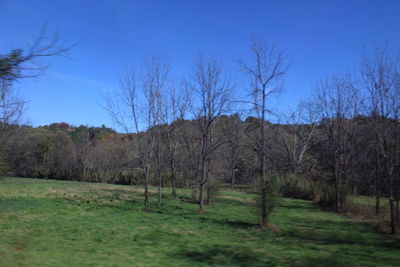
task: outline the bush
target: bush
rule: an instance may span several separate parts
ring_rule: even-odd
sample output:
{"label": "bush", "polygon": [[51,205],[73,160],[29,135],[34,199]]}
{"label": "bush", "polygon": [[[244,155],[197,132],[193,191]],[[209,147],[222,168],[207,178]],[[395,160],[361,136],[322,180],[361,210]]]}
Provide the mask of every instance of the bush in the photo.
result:
{"label": "bush", "polygon": [[267,209],[269,213],[277,206],[277,204],[278,198],[280,194],[280,190],[281,186],[279,176],[275,175],[271,175],[273,176],[270,176],[266,183],[267,197],[266,195]]}
{"label": "bush", "polygon": [[9,175],[10,169],[8,164],[4,157],[3,153],[0,152],[0,178],[4,177],[5,176]]}
{"label": "bush", "polygon": [[[263,211],[262,210],[265,204],[266,208],[267,217],[269,217],[273,210],[277,205],[278,201],[278,198],[280,194],[280,181],[279,176],[275,175],[270,175],[265,183],[264,187],[261,177],[258,177],[254,180],[258,183],[258,187],[254,188],[258,196],[256,200],[258,211],[258,212],[261,216]],[[262,191],[265,187],[266,193],[265,199],[263,199],[262,194],[263,196],[263,192]],[[262,202],[265,201],[265,203]]]}
{"label": "bush", "polygon": [[[323,181],[315,181],[309,178],[306,178],[293,173],[286,176],[282,179],[282,183],[281,192],[283,197],[295,198],[309,200],[313,200],[314,203],[319,204],[325,207],[332,208],[336,208],[336,192],[335,187],[333,184]],[[350,192],[347,186],[342,186],[341,193],[341,199],[342,209],[345,208],[346,203]]]}
{"label": "bush", "polygon": [[295,198],[309,200],[313,200],[315,197],[315,193],[316,187],[315,183],[312,179],[303,177],[296,174],[292,173],[282,178],[281,193],[283,197]]}
{"label": "bush", "polygon": [[[336,197],[336,190],[334,185],[326,183],[327,182],[320,182],[316,184],[315,188],[314,193],[315,191],[314,203],[316,203],[329,208],[335,209],[337,200]],[[349,195],[350,195],[350,191],[347,186],[342,186],[340,193],[341,197],[341,203],[342,209],[345,208],[346,203]]]}

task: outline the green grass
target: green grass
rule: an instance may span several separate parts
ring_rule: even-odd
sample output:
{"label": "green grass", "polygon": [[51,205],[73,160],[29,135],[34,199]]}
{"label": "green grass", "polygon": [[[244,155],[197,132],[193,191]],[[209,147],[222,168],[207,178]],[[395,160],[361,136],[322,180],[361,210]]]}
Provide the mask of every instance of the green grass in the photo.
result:
{"label": "green grass", "polygon": [[280,199],[280,205],[272,217],[272,223],[278,226],[279,230],[260,229],[257,224],[258,219],[253,204],[253,196],[244,193],[232,192],[223,192],[215,205],[207,207],[207,213],[198,214],[196,205],[186,200],[191,192],[179,189],[180,200],[166,198],[161,208],[156,207],[156,198],[153,196],[152,211],[147,213],[142,210],[143,202],[141,188],[113,185],[15,178],[0,179],[0,266],[210,266],[277,266],[398,266],[400,262],[400,242],[375,232],[370,226],[356,222],[337,214],[321,210],[308,201],[289,199]]}
{"label": "green grass", "polygon": [[[353,219],[361,222],[368,223],[378,229],[382,232],[391,233],[390,220],[390,215],[389,198],[380,198],[380,208],[378,216],[375,213],[375,198],[370,196],[349,196],[347,200],[344,213]],[[396,238],[400,237],[398,233]],[[400,231],[400,228],[397,229]]]}
{"label": "green grass", "polygon": [[[370,206],[373,210],[375,207],[375,197],[367,196],[350,196],[348,200],[349,201],[352,203],[361,205]],[[389,205],[389,199],[384,197],[381,197],[380,199],[380,203],[381,207],[385,208],[386,207]]]}

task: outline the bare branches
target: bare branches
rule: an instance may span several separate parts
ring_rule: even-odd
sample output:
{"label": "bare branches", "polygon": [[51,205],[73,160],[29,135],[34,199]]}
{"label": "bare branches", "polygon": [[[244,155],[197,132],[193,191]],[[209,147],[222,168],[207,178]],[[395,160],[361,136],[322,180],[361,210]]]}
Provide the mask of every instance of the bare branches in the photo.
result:
{"label": "bare branches", "polygon": [[201,175],[198,179],[200,188],[199,201],[199,211],[203,212],[204,196],[204,186],[209,177],[210,163],[210,157],[215,150],[222,144],[222,140],[214,140],[214,125],[217,118],[229,110],[229,106],[234,87],[229,79],[222,70],[220,63],[214,58],[208,58],[200,54],[195,60],[193,73],[192,77],[193,81],[192,87],[197,97],[196,107],[194,107],[194,115],[198,122],[201,145],[201,154],[200,165]]}
{"label": "bare branches", "polygon": [[269,168],[267,165],[267,151],[266,120],[266,116],[271,113],[268,102],[271,95],[281,92],[283,79],[288,69],[289,65],[286,61],[283,50],[277,49],[276,45],[267,43],[260,38],[254,38],[251,46],[251,50],[254,62],[248,63],[241,61],[240,64],[245,73],[250,77],[250,83],[249,90],[253,100],[251,109],[256,113],[259,132],[252,141],[255,146],[257,144],[259,155],[259,160],[262,180],[261,193],[262,197],[261,218],[261,224],[264,228],[267,225],[269,212],[269,205],[272,203],[267,203],[270,199],[268,193],[267,183],[271,186],[267,173]]}
{"label": "bare branches", "polygon": [[389,53],[386,48],[376,48],[371,57],[365,54],[362,60],[361,73],[362,84],[369,93],[367,105],[369,105],[368,109],[376,115],[386,118],[393,118],[395,114],[399,112],[398,105],[399,100],[400,60],[398,55]]}
{"label": "bare branches", "polygon": [[41,61],[42,59],[56,56],[65,56],[76,44],[67,46],[64,44],[60,34],[58,31],[50,37],[47,32],[47,25],[44,24],[38,35],[29,46],[25,52],[21,49],[15,49],[7,54],[0,54],[0,79],[10,82],[23,78],[31,78],[40,76],[49,67],[49,63]]}
{"label": "bare branches", "polygon": [[[163,114],[164,90],[168,81],[169,67],[168,63],[157,56],[153,56],[144,63],[142,72],[139,75],[133,67],[126,67],[120,76],[119,86],[112,95],[110,94],[105,98],[106,108],[114,122],[129,134],[135,133],[132,140],[136,151],[135,158],[130,161],[138,161],[138,169],[141,171],[144,178],[145,190],[145,210],[149,210],[149,197],[148,188],[150,176],[153,166],[153,158],[156,154],[159,174],[159,157],[160,135],[157,127],[162,123]],[[159,185],[161,187],[161,179]]]}
{"label": "bare branches", "polygon": [[314,106],[315,112],[321,116],[320,119],[326,118],[327,119],[348,119],[353,117],[359,113],[360,109],[360,95],[358,89],[354,86],[354,82],[350,74],[345,74],[343,75],[333,75],[325,80],[321,80],[316,89],[316,92],[314,96]]}
{"label": "bare branches", "polygon": [[14,124],[18,122],[22,115],[24,110],[25,103],[17,94],[14,89],[6,80],[0,79],[0,136],[4,131],[10,124]]}
{"label": "bare branches", "polygon": [[250,47],[253,56],[253,60],[250,64],[244,61],[240,61],[239,63],[244,72],[247,73],[250,79],[250,93],[253,99],[252,106],[258,117],[262,117],[261,113],[270,113],[271,111],[266,105],[265,100],[272,95],[282,91],[283,79],[289,67],[289,63],[287,62],[285,54],[283,50],[277,48],[275,44],[266,42],[261,37],[255,37]]}
{"label": "bare branches", "polygon": [[193,75],[193,82],[192,87],[199,100],[199,104],[195,112],[196,117],[204,117],[210,124],[216,118],[229,110],[229,105],[234,88],[234,87],[229,77],[223,72],[220,64],[216,58],[207,58],[203,55],[199,54],[195,60]]}

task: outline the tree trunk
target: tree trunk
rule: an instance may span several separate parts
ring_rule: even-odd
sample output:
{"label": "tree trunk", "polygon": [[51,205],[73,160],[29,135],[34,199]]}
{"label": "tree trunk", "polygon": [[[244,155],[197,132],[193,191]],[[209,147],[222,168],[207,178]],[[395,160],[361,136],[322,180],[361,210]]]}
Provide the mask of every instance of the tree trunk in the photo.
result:
{"label": "tree trunk", "polygon": [[375,151],[375,214],[376,216],[379,215],[380,211],[380,186],[379,167],[378,146],[378,137],[376,134]]}
{"label": "tree trunk", "polygon": [[400,224],[399,208],[399,199],[398,194],[397,192],[396,203],[396,224]]}
{"label": "tree trunk", "polygon": [[[335,199],[336,197],[335,206],[335,210],[337,211],[341,211],[342,207],[341,202],[342,202],[341,195],[341,184],[339,170],[339,165],[336,161],[335,166]],[[337,159],[334,160],[337,161]]]}
{"label": "tree trunk", "polygon": [[158,206],[161,206],[162,194],[161,190],[162,184],[162,177],[160,169],[157,170],[158,182],[158,188],[157,192],[158,198]]}
{"label": "tree trunk", "polygon": [[[387,178],[388,176],[389,180],[389,187],[390,185],[389,194],[389,198],[390,216],[391,234],[395,234],[396,232],[396,223],[395,208],[394,204],[395,204],[394,196],[395,198],[394,185],[395,187],[394,180],[394,175],[391,160],[387,158],[390,154],[387,143],[387,141],[385,138],[384,143],[384,163],[386,167],[386,171],[385,172]],[[394,145],[394,149],[396,148]]]}
{"label": "tree trunk", "polygon": [[149,179],[149,175],[148,170],[145,175],[144,193],[144,211],[148,212],[150,208],[149,201],[149,193],[148,189]]}
{"label": "tree trunk", "polygon": [[231,182],[230,186],[233,187],[235,182],[235,177],[236,173],[235,168],[235,162],[234,158],[232,158],[231,163]]}
{"label": "tree trunk", "polygon": [[394,201],[393,197],[390,197],[389,201],[390,209],[390,213],[391,221],[390,219],[391,230],[391,234],[395,234],[396,232],[396,219],[395,214]]}
{"label": "tree trunk", "polygon": [[261,163],[262,178],[261,201],[262,201],[261,206],[261,227],[266,227],[268,223],[268,219],[267,196],[267,174],[266,165],[265,136],[265,105],[266,97],[264,92],[263,94],[263,104],[262,108],[263,110],[262,114],[261,129],[261,144],[262,148]]}
{"label": "tree trunk", "polygon": [[200,183],[199,190],[199,208],[198,212],[200,213],[204,212],[204,183]]}
{"label": "tree trunk", "polygon": [[261,202],[262,200],[261,206],[262,212],[261,217],[262,215],[261,222],[261,227],[266,227],[268,223],[268,219],[267,202],[267,193],[266,182],[263,182],[262,186],[261,199],[262,197]]}
{"label": "tree trunk", "polygon": [[208,181],[206,184],[207,194],[205,195],[207,195],[205,203],[207,204],[205,205],[211,205],[211,191],[210,184]]}
{"label": "tree trunk", "polygon": [[175,167],[174,160],[171,156],[170,166],[171,170],[171,183],[172,191],[171,193],[174,198],[178,197],[177,196],[176,190],[175,171]]}

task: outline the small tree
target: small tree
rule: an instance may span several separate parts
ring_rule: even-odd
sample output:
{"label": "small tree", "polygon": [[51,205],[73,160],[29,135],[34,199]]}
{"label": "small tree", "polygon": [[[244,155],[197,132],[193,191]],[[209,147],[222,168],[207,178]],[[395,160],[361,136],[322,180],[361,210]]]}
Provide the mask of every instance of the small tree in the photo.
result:
{"label": "small tree", "polygon": [[180,87],[181,91],[177,92],[175,88],[171,87],[165,97],[168,100],[163,103],[161,111],[161,121],[164,126],[161,132],[161,140],[166,148],[167,160],[167,164],[169,168],[170,174],[170,178],[172,191],[172,195],[175,199],[177,195],[176,190],[176,186],[177,170],[176,166],[177,150],[180,139],[179,133],[182,129],[184,118],[185,118],[190,101],[188,91],[183,89],[185,89],[185,82],[182,82]]}
{"label": "small tree", "polygon": [[375,169],[375,194],[376,200],[375,211],[378,215],[380,211],[380,197],[382,192],[382,188],[384,183],[388,184],[388,190],[391,219],[391,227],[392,233],[396,233],[396,217],[394,204],[396,195],[396,179],[398,184],[399,176],[398,171],[399,167],[398,150],[398,131],[400,99],[400,61],[397,55],[390,54],[388,50],[384,48],[377,48],[370,57],[365,55],[362,62],[361,74],[363,87],[367,89],[368,93],[366,104],[368,110],[370,114],[370,122],[373,127],[375,135],[375,152],[376,156]]}
{"label": "small tree", "polygon": [[345,200],[344,192],[348,177],[349,164],[353,156],[351,153],[352,140],[351,140],[354,123],[353,118],[358,114],[360,107],[360,97],[358,91],[355,87],[350,75],[334,75],[326,80],[322,80],[317,89],[314,99],[314,105],[315,111],[319,116],[322,121],[321,125],[324,142],[326,146],[325,150],[327,162],[323,163],[332,173],[331,177],[333,178],[335,190],[335,209],[339,211],[343,208]]}
{"label": "small tree", "polygon": [[229,78],[222,70],[220,63],[214,58],[207,58],[200,54],[195,61],[193,76],[193,82],[192,87],[197,97],[196,105],[193,109],[197,122],[200,139],[201,156],[200,157],[200,177],[198,178],[199,188],[199,212],[204,212],[204,197],[205,185],[208,181],[209,177],[210,165],[211,156],[218,147],[222,144],[221,140],[215,140],[214,131],[215,123],[217,118],[228,111],[230,102],[234,87]]}
{"label": "small tree", "polygon": [[155,153],[160,142],[158,129],[157,126],[160,122],[161,93],[166,83],[169,70],[168,64],[158,57],[153,57],[145,63],[143,72],[139,77],[134,68],[127,68],[120,77],[120,84],[114,95],[110,95],[106,97],[106,108],[114,122],[124,130],[128,134],[135,133],[132,139],[135,153],[130,162],[137,162],[136,168],[142,173],[144,182],[144,207],[145,211],[149,211],[149,185],[151,172],[154,168],[153,164]]}
{"label": "small tree", "polygon": [[284,52],[276,47],[276,45],[268,43],[259,38],[254,38],[251,46],[252,60],[249,64],[244,61],[240,62],[241,67],[248,76],[250,80],[249,92],[252,98],[250,102],[253,113],[257,116],[258,134],[251,139],[258,154],[261,176],[261,227],[267,226],[269,215],[271,211],[268,204],[269,199],[268,192],[268,187],[272,187],[272,182],[270,178],[271,173],[268,173],[271,166],[267,166],[268,158],[266,131],[267,125],[266,121],[267,117],[271,112],[269,101],[272,95],[281,92],[283,78],[287,71],[289,66],[284,56]]}

